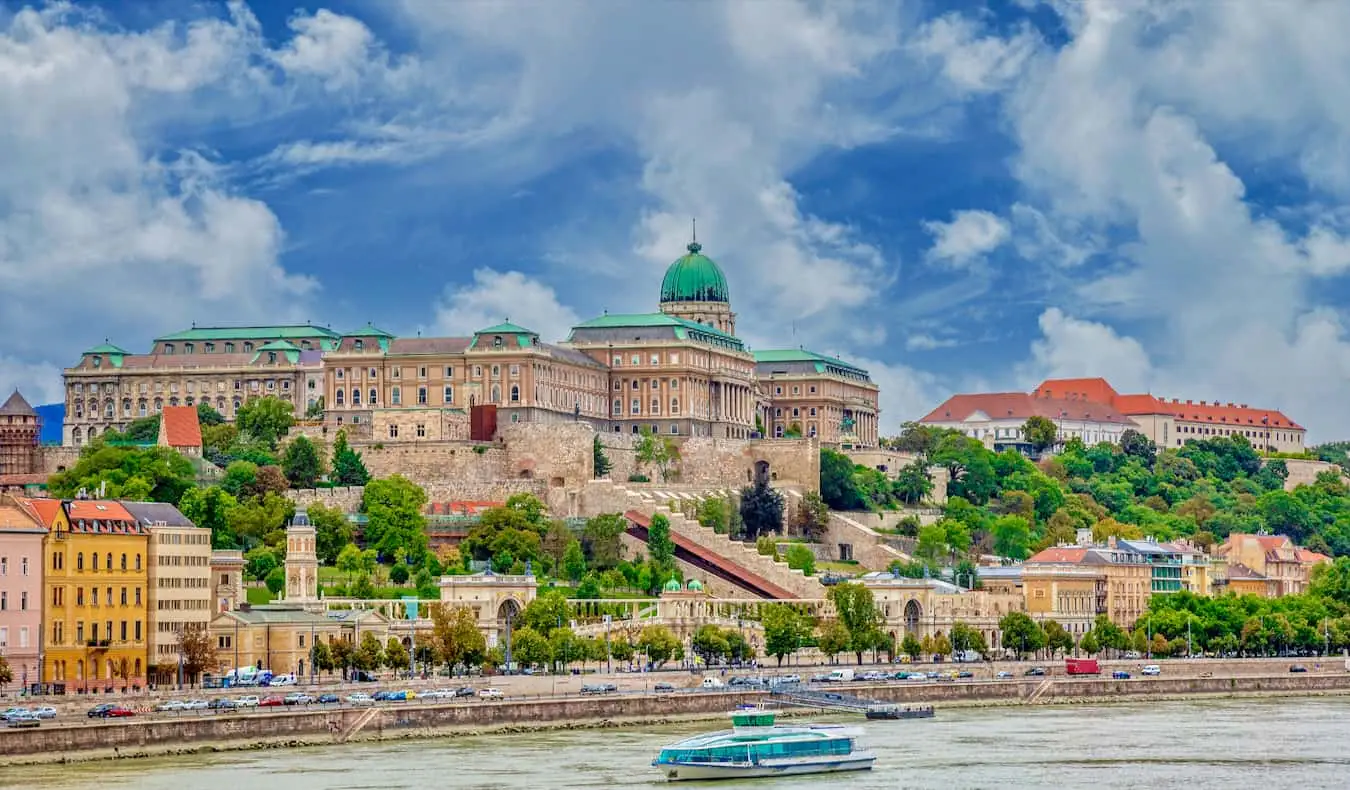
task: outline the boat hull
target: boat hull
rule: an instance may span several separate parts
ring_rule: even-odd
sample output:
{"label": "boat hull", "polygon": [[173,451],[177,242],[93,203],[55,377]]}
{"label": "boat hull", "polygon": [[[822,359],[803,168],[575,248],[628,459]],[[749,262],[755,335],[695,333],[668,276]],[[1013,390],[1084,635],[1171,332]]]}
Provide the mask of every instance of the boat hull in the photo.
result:
{"label": "boat hull", "polygon": [[659,764],[655,766],[668,781],[685,781],[754,778],[778,776],[870,770],[876,758],[872,755],[854,755],[837,760],[816,762],[803,762],[775,764],[707,764],[703,765],[689,764]]}

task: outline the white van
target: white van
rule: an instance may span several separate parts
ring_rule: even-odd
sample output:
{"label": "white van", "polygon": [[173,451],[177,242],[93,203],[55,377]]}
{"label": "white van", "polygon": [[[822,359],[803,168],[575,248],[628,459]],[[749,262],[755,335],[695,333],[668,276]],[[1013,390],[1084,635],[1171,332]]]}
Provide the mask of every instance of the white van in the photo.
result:
{"label": "white van", "polygon": [[702,682],[702,688],[707,689],[716,689],[725,688],[725,683],[718,678],[714,677],[705,677]]}
{"label": "white van", "polygon": [[1153,664],[1142,667],[1141,674],[1145,676],[1161,676],[1161,667],[1158,665],[1151,665]]}
{"label": "white van", "polygon": [[828,679],[831,682],[852,682],[855,678],[855,674],[853,669],[844,668],[834,670],[829,674]]}

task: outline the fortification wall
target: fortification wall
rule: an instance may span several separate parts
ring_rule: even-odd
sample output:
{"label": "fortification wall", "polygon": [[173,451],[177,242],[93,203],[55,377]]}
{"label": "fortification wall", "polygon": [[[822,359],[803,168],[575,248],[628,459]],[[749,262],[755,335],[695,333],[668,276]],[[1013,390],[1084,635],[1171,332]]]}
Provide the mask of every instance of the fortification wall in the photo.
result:
{"label": "fortification wall", "polygon": [[1291,491],[1299,485],[1312,485],[1320,472],[1329,471],[1338,473],[1343,480],[1350,481],[1350,479],[1338,465],[1328,462],[1312,460],[1294,459],[1283,459],[1289,474],[1284,483],[1285,490]]}
{"label": "fortification wall", "polygon": [[[675,474],[666,482],[708,486],[726,485],[738,488],[752,482],[756,463],[768,462],[771,476],[776,482],[797,484],[812,490],[819,487],[819,443],[814,439],[770,439],[752,440],[687,437],[677,440],[680,450],[680,461],[671,468]],[[653,482],[662,482],[656,469],[639,467],[633,448],[640,438],[632,434],[600,433],[601,440],[611,464],[610,478],[620,483],[636,473],[646,474]]]}
{"label": "fortification wall", "polygon": [[38,450],[38,471],[49,475],[73,467],[78,461],[81,448],[64,446],[41,446]]}

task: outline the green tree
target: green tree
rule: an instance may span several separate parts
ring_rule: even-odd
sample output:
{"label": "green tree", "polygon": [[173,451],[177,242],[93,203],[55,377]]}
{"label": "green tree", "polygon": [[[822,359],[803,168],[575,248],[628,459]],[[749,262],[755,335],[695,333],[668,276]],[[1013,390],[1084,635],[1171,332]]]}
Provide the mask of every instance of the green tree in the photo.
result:
{"label": "green tree", "polygon": [[562,520],[556,520],[551,522],[541,542],[542,551],[547,555],[554,569],[561,568],[568,544],[575,538]]}
{"label": "green tree", "polygon": [[[123,430],[119,432],[120,436],[117,440],[142,444],[152,444],[158,441],[161,419],[157,414],[130,421]],[[110,432],[104,434],[105,441],[114,441],[114,439],[108,439]]]}
{"label": "green tree", "polygon": [[847,630],[849,635],[849,650],[854,653],[858,664],[862,664],[862,653],[877,646],[879,639],[881,618],[876,606],[871,590],[862,584],[855,582],[846,582],[832,586],[826,596],[833,602],[839,619]]}
{"label": "green tree", "polygon": [[261,493],[258,483],[258,465],[248,461],[233,461],[226,469],[220,485],[224,490],[240,500],[256,497]]}
{"label": "green tree", "polygon": [[368,518],[364,531],[365,543],[381,554],[391,558],[398,549],[403,549],[410,560],[419,565],[426,553],[428,542],[425,530],[426,520],[423,513],[427,499],[423,489],[400,475],[369,482],[363,491],[362,508]]}
{"label": "green tree", "polygon": [[400,585],[404,585],[409,581],[411,574],[407,565],[403,563],[396,563],[390,568],[389,575],[389,579],[393,584]]}
{"label": "green tree", "polygon": [[600,570],[616,567],[622,559],[623,547],[622,538],[627,528],[627,520],[617,512],[599,515],[588,519],[583,530],[584,545],[590,558],[591,567]]}
{"label": "green tree", "polygon": [[761,611],[761,620],[764,631],[765,653],[776,658],[780,668],[785,657],[797,651],[802,645],[803,640],[809,632],[804,617],[787,604],[776,603],[767,605]]}
{"label": "green tree", "polygon": [[793,521],[793,526],[796,532],[812,542],[820,542],[824,537],[829,527],[829,508],[817,491],[807,491],[802,496],[797,508]]}
{"label": "green tree", "polygon": [[974,651],[983,655],[988,653],[987,641],[981,631],[961,621],[957,621],[952,626],[950,636],[950,642],[953,651],[958,654]]}
{"label": "green tree", "polygon": [[760,479],[753,484],[742,489],[739,510],[746,537],[752,539],[769,532],[781,534],[783,525],[784,501],[782,494],[771,488],[766,480]]}
{"label": "green tree", "polygon": [[644,627],[641,632],[636,646],[638,650],[644,654],[654,667],[659,668],[668,661],[677,660],[683,655],[682,647],[678,638],[666,626],[654,625]]}
{"label": "green tree", "polygon": [[1020,660],[1027,652],[1035,652],[1046,646],[1046,632],[1026,614],[1019,612],[1010,612],[1000,619],[999,625],[1002,635],[1001,642],[1005,649],[1015,650]]}
{"label": "green tree", "polygon": [[316,640],[312,645],[310,651],[310,658],[311,666],[315,674],[319,672],[330,671],[336,668],[334,661],[333,655],[328,643]]}
{"label": "green tree", "polygon": [[332,458],[333,471],[332,480],[335,484],[342,486],[365,486],[369,480],[370,476],[363,462],[361,454],[350,448],[345,430],[339,430],[336,435],[333,447]]}
{"label": "green tree", "polygon": [[284,568],[280,567],[273,567],[267,574],[265,578],[265,584],[267,588],[273,596],[280,594],[285,585],[286,577]]}
{"label": "green tree", "polygon": [[432,626],[431,641],[441,661],[453,672],[454,668],[461,665],[467,667],[481,663],[487,652],[486,640],[478,629],[475,615],[472,610],[464,606],[432,605],[431,610]]}
{"label": "green tree", "polygon": [[551,590],[527,604],[521,614],[520,620],[527,626],[545,636],[568,621],[568,602],[566,597],[560,590]]}
{"label": "green tree", "polygon": [[289,443],[283,457],[283,473],[292,488],[313,488],[323,473],[323,460],[314,443],[303,435],[297,437]]}
{"label": "green tree", "polygon": [[547,638],[539,632],[529,627],[525,627],[513,632],[511,645],[512,651],[512,660],[524,667],[545,666],[551,663],[552,659],[551,649]]}
{"label": "green tree", "polygon": [[1067,655],[1075,646],[1074,638],[1060,623],[1054,620],[1049,620],[1042,625],[1045,635],[1045,647],[1049,649],[1052,656],[1057,652],[1061,652]]}
{"label": "green tree", "polygon": [[605,452],[598,432],[593,439],[593,455],[594,477],[599,478],[609,477],[611,469],[611,463]]}
{"label": "green tree", "polygon": [[1101,646],[1096,635],[1092,630],[1084,634],[1080,640],[1079,645],[1082,651],[1089,655],[1094,655],[1101,651]]}
{"label": "green tree", "polygon": [[554,665],[557,670],[565,670],[572,663],[585,660],[588,651],[585,642],[580,638],[568,627],[554,628],[548,637],[551,656]]}
{"label": "green tree", "polygon": [[914,552],[916,558],[921,560],[931,567],[938,567],[947,551],[947,536],[945,527],[939,522],[919,528],[918,539]]}
{"label": "green tree", "polygon": [[271,449],[276,449],[279,438],[287,433],[294,423],[294,407],[289,401],[271,396],[252,398],[240,406],[236,414],[235,423],[241,432],[247,434]]}
{"label": "green tree", "polygon": [[1147,468],[1151,469],[1155,463],[1157,451],[1157,445],[1140,432],[1134,429],[1127,429],[1122,433],[1119,444],[1122,451],[1126,456],[1136,458]]}
{"label": "green tree", "polygon": [[367,631],[362,636],[353,656],[353,666],[358,669],[369,671],[374,671],[384,664],[384,654],[378,639],[374,633]]}
{"label": "green tree", "polygon": [[265,542],[273,546],[280,546],[284,539],[284,526],[294,513],[294,502],[274,493],[269,493],[260,498],[251,498],[230,509],[227,514],[229,525],[242,544],[250,546],[260,542]]}
{"label": "green tree", "polygon": [[339,554],[346,546],[351,545],[354,538],[354,531],[348,516],[336,507],[330,507],[317,503],[307,507],[307,515],[316,532],[316,552],[321,562],[330,565],[335,564]]}
{"label": "green tree", "polygon": [[865,504],[854,480],[855,465],[849,457],[833,450],[822,448],[820,452],[820,495],[832,510],[840,511],[864,509]]}
{"label": "green tree", "polygon": [[992,531],[994,552],[1000,556],[1013,560],[1024,560],[1029,556],[1030,536],[1030,528],[1026,519],[1018,516],[1006,515],[997,519],[994,523]]}
{"label": "green tree", "polygon": [[579,541],[574,539],[569,542],[565,551],[562,566],[567,577],[571,582],[576,583],[585,575],[587,568],[585,557]]}
{"label": "green tree", "polygon": [[341,549],[335,561],[335,566],[338,570],[346,575],[349,583],[356,574],[362,572],[362,551],[353,543],[349,543]]}
{"label": "green tree", "polygon": [[725,633],[715,625],[705,624],[697,628],[691,639],[691,650],[708,665],[716,664],[729,657],[730,647]]}
{"label": "green tree", "polygon": [[261,546],[244,553],[245,567],[244,571],[246,577],[253,580],[264,580],[273,568],[280,567],[281,563],[276,551],[265,546]]}
{"label": "green tree", "polygon": [[408,650],[397,637],[392,636],[388,639],[383,653],[384,665],[395,670],[407,670],[410,666],[410,656]]}
{"label": "green tree", "polygon": [[850,633],[844,624],[838,620],[830,620],[821,624],[817,637],[817,647],[832,663],[836,660],[836,656],[848,649],[850,641]]}
{"label": "green tree", "polygon": [[190,521],[199,527],[210,529],[213,549],[234,549],[239,546],[238,539],[229,521],[230,512],[238,505],[237,500],[218,486],[212,486],[205,488],[192,488],[185,492],[178,504],[179,511]]}
{"label": "green tree", "polygon": [[906,505],[915,506],[919,504],[932,493],[934,485],[927,470],[927,465],[921,458],[911,463],[902,467],[898,472],[892,485],[895,496]]}
{"label": "green tree", "polygon": [[85,448],[76,464],[69,469],[51,476],[48,480],[48,490],[52,497],[74,498],[82,488],[92,495],[106,484],[104,496],[111,499],[132,498],[127,492],[135,490],[138,499],[170,503],[179,503],[185,492],[194,486],[196,474],[190,462],[176,451],[161,447],[113,447],[97,443]]}
{"label": "green tree", "polygon": [[906,631],[901,643],[901,648],[902,652],[910,657],[912,661],[918,661],[924,652],[922,643],[913,632]]}
{"label": "green tree", "polygon": [[197,409],[199,425],[204,428],[221,425],[225,423],[225,418],[214,408],[207,401],[203,400],[197,404]]}
{"label": "green tree", "polygon": [[1058,436],[1058,428],[1053,421],[1043,416],[1033,415],[1026,420],[1021,429],[1023,438],[1030,444],[1035,452],[1040,453],[1052,447],[1056,444]]}
{"label": "green tree", "polygon": [[679,446],[673,439],[656,435],[645,426],[640,429],[640,437],[634,447],[635,457],[639,465],[656,468],[663,482],[668,481],[674,467],[680,460]]}
{"label": "green tree", "polygon": [[669,520],[662,513],[657,513],[652,516],[648,530],[647,546],[651,561],[661,569],[666,570],[674,567],[675,545],[671,536]]}
{"label": "green tree", "polygon": [[703,527],[708,528],[719,534],[728,534],[731,526],[731,509],[730,504],[726,499],[718,497],[704,498],[699,504],[696,513],[696,519]]}
{"label": "green tree", "polygon": [[809,576],[814,575],[816,558],[814,552],[807,546],[800,544],[792,544],[786,554],[786,562],[790,568],[802,571],[804,575]]}

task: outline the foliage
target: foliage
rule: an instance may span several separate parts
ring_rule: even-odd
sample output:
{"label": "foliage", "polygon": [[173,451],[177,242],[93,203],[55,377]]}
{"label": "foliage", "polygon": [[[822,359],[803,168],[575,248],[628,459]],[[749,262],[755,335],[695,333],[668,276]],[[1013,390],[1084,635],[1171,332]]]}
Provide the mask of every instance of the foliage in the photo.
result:
{"label": "foliage", "polygon": [[274,546],[280,546],[284,539],[284,526],[293,515],[295,506],[291,500],[272,492],[268,492],[261,498],[251,498],[230,509],[226,516],[230,528],[241,545],[248,546],[264,543]]}
{"label": "foliage", "polygon": [[753,539],[767,532],[782,533],[785,503],[782,494],[769,486],[768,481],[761,479],[741,490],[739,511],[746,538]]}
{"label": "foliage", "polygon": [[278,595],[285,586],[286,576],[284,568],[280,567],[274,567],[269,571],[264,580],[267,588],[274,596]]}
{"label": "foliage", "polygon": [[188,489],[178,503],[178,509],[186,518],[198,527],[210,529],[213,549],[237,549],[240,544],[230,521],[230,513],[239,504],[235,498],[218,486]]}
{"label": "foliage", "polygon": [[906,632],[901,642],[901,651],[915,661],[919,659],[923,654],[923,644],[913,632]]}
{"label": "foliage", "polygon": [[73,498],[83,488],[93,495],[102,483],[106,483],[106,497],[177,503],[194,484],[195,472],[190,462],[176,451],[161,447],[112,447],[99,442],[85,447],[74,467],[49,477],[48,488],[52,497]]}
{"label": "foliage", "polygon": [[224,416],[204,400],[197,403],[197,409],[199,425],[203,428],[218,426],[224,424],[225,420]]}
{"label": "foliage", "polygon": [[389,575],[389,579],[391,583],[398,585],[403,585],[407,583],[411,577],[411,573],[408,567],[405,563],[396,563],[390,568]]}
{"label": "foliage", "polygon": [[674,471],[672,467],[680,461],[680,452],[678,444],[670,437],[664,437],[654,434],[648,427],[641,427],[639,440],[634,447],[635,457],[639,464],[655,467],[660,475],[663,482],[667,482]]}
{"label": "foliage", "polygon": [[1022,436],[1031,446],[1036,453],[1041,453],[1055,445],[1058,437],[1058,428],[1052,420],[1039,415],[1033,415],[1026,420],[1021,429]]}
{"label": "foliage", "polygon": [[647,546],[651,561],[658,567],[662,569],[674,568],[675,545],[671,536],[669,519],[661,513],[657,513],[652,516],[648,530]]}
{"label": "foliage", "polygon": [[336,562],[338,555],[344,547],[351,544],[354,538],[354,530],[347,516],[341,509],[316,503],[307,507],[307,515],[316,532],[316,554],[322,563],[332,565]]}
{"label": "foliage", "polygon": [[644,654],[655,668],[659,668],[668,661],[681,659],[683,655],[682,645],[677,637],[665,626],[654,625],[643,628],[636,644],[637,649]]}
{"label": "foliage", "polygon": [[800,570],[807,576],[813,575],[815,571],[815,553],[808,547],[801,544],[794,544],[789,547],[785,558],[789,568]]}
{"label": "foliage", "polygon": [[1015,650],[1020,660],[1027,652],[1034,652],[1046,646],[1046,632],[1026,614],[1021,612],[1011,612],[1000,619],[1001,643],[1005,649]]}
{"label": "foliage", "polygon": [[587,552],[590,567],[601,570],[615,567],[622,559],[623,548],[622,537],[627,528],[627,522],[621,514],[608,512],[588,519],[583,531],[583,545]]}
{"label": "foliage", "polygon": [[731,526],[731,514],[732,510],[730,504],[726,499],[719,497],[710,497],[702,500],[699,504],[695,516],[700,525],[713,530],[719,534],[728,534]]}
{"label": "foliage", "polygon": [[1056,652],[1062,652],[1066,654],[1075,647],[1075,642],[1073,637],[1061,624],[1054,620],[1050,620],[1043,623],[1042,627],[1046,637],[1045,647],[1050,650],[1052,655]]}
{"label": "foliage", "polygon": [[368,671],[372,671],[383,665],[384,657],[383,649],[374,633],[367,631],[362,636],[359,644],[354,652],[352,664],[355,668]]}
{"label": "foliage", "polygon": [[838,620],[829,620],[821,625],[817,635],[817,646],[821,653],[827,656],[830,661],[834,662],[836,656],[848,649],[850,641],[850,633],[844,624]]}
{"label": "foliage", "polygon": [[481,663],[487,652],[486,642],[477,625],[473,610],[464,606],[433,605],[431,609],[432,627],[432,640],[439,660],[452,672],[456,666],[473,666]]}
{"label": "foliage", "polygon": [[860,583],[848,582],[832,586],[826,595],[834,604],[839,619],[849,634],[848,650],[854,653],[858,663],[862,664],[862,655],[865,651],[878,648],[881,642],[881,618],[870,589]]}
{"label": "foliage", "polygon": [[988,645],[983,633],[979,630],[961,621],[957,621],[952,626],[950,636],[950,642],[953,651],[958,654],[973,651],[984,655],[988,653]]}
{"label": "foliage", "polygon": [[390,636],[383,651],[384,665],[394,670],[405,670],[409,668],[411,658],[407,649],[397,637]]}
{"label": "foliage", "polygon": [[607,477],[611,471],[612,465],[608,457],[605,453],[599,434],[594,435],[592,451],[593,455],[594,477],[599,478]]}
{"label": "foliage", "polygon": [[902,425],[901,433],[895,437],[883,438],[882,445],[890,449],[902,452],[913,453],[926,457],[932,455],[940,442],[945,436],[955,433],[952,429],[934,427],[915,422],[907,422]]}
{"label": "foliage", "polygon": [[924,461],[920,459],[902,467],[898,472],[893,487],[896,498],[906,505],[917,506],[932,493],[934,486]]}
{"label": "foliage", "polygon": [[563,559],[562,568],[569,581],[576,583],[584,576],[587,570],[587,564],[580,541],[574,539],[568,542]]}
{"label": "foliage", "polygon": [[820,452],[820,496],[832,510],[856,510],[865,508],[866,504],[862,499],[853,480],[855,465],[849,457],[839,452],[823,448]]}
{"label": "foliage", "polygon": [[276,551],[265,546],[261,546],[244,553],[245,566],[244,571],[246,578],[260,581],[265,579],[271,570],[279,566],[281,562]]}
{"label": "foliage", "polygon": [[270,449],[275,450],[280,437],[286,434],[294,422],[294,406],[287,400],[271,396],[251,398],[240,406],[236,414],[235,423],[241,433],[246,434],[264,444]]}
{"label": "foliage", "polygon": [[829,516],[829,507],[817,491],[807,491],[802,496],[792,522],[794,530],[812,542],[820,542],[824,537],[828,528]]}
{"label": "foliage", "polygon": [[298,436],[287,445],[283,458],[282,465],[284,475],[292,488],[313,488],[323,473],[323,460],[314,443],[304,436]]}
{"label": "foliage", "polygon": [[423,512],[427,499],[423,489],[399,474],[387,478],[371,481],[364,489],[361,508],[368,518],[363,534],[366,545],[387,557],[391,557],[401,548],[413,564],[420,564],[427,551],[428,541],[425,529],[426,520]]}
{"label": "foliage", "polygon": [[331,477],[333,483],[340,486],[364,486],[369,481],[370,476],[363,462],[361,454],[351,449],[348,442],[345,430],[339,430],[334,441],[332,456],[333,471]]}
{"label": "foliage", "polygon": [[785,657],[792,654],[802,646],[803,641],[810,631],[809,620],[787,604],[775,603],[764,606],[761,611],[761,621],[764,631],[765,653],[776,658],[780,668]]}
{"label": "foliage", "polygon": [[1013,560],[1025,560],[1029,555],[1029,550],[1031,534],[1027,519],[1013,515],[1005,515],[995,521],[992,528],[994,552],[1000,556]]}
{"label": "foliage", "polygon": [[183,672],[190,680],[215,665],[215,641],[203,624],[187,624],[179,637],[179,648],[183,657]]}

